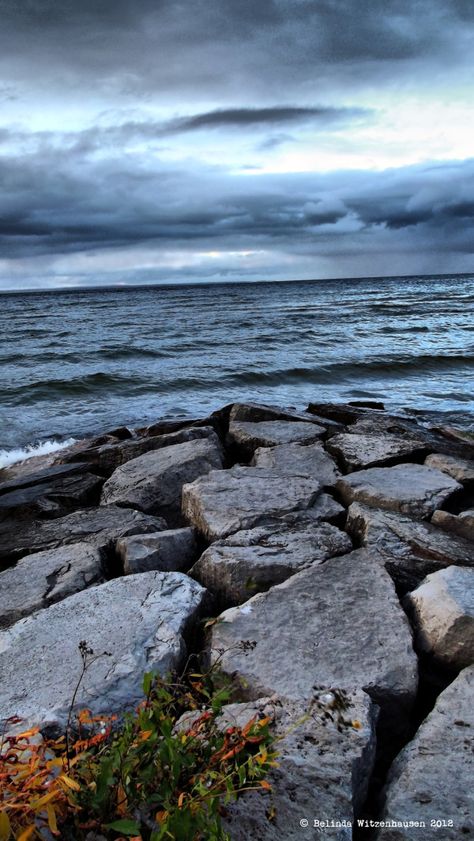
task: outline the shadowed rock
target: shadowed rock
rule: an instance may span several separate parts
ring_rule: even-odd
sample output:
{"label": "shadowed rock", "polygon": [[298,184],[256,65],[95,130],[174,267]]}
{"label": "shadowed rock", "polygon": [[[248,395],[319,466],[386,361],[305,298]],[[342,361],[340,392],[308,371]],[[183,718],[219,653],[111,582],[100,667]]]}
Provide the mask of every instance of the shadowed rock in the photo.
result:
{"label": "shadowed rock", "polygon": [[122,561],[124,574],[131,574],[153,570],[170,571],[183,571],[189,569],[198,554],[194,529],[190,528],[167,530],[152,534],[137,535],[120,539],[116,546],[117,553]]}
{"label": "shadowed rock", "polygon": [[337,435],[329,440],[327,446],[329,451],[339,459],[344,468],[348,471],[352,471],[375,466],[392,465],[400,461],[420,457],[426,454],[426,447],[423,441],[411,436],[403,436],[399,434],[386,433],[372,434],[362,432],[358,434],[350,432]]}

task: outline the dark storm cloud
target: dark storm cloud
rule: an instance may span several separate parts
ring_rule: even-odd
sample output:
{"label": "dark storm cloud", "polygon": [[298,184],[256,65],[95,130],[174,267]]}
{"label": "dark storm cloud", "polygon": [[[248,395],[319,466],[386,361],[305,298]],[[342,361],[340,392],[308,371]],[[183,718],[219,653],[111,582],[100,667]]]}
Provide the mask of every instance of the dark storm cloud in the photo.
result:
{"label": "dark storm cloud", "polygon": [[164,129],[170,132],[187,132],[201,129],[226,128],[242,128],[258,126],[272,126],[293,123],[298,123],[309,120],[322,124],[326,124],[343,119],[350,119],[369,114],[368,109],[354,108],[314,107],[274,106],[263,108],[236,108],[220,109],[172,121]]}

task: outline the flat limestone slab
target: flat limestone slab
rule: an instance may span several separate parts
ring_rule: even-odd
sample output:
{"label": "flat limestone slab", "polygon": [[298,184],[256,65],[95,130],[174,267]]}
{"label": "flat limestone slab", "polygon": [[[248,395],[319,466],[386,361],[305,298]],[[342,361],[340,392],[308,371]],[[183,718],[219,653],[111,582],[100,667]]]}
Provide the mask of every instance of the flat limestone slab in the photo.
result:
{"label": "flat limestone slab", "polygon": [[257,448],[252,461],[252,465],[278,470],[283,473],[307,475],[312,476],[320,481],[321,485],[329,487],[333,486],[341,474],[332,458],[324,449],[320,442],[314,444],[304,445],[297,443],[283,444],[268,448]]}
{"label": "flat limestone slab", "polygon": [[382,561],[398,585],[404,590],[413,590],[429,574],[453,564],[474,568],[474,545],[462,538],[455,535],[450,535],[428,522],[413,519],[406,516],[353,502],[348,509],[346,527],[349,532],[362,546],[373,547],[385,555]]}
{"label": "flat limestone slab", "polygon": [[120,539],[116,545],[116,550],[123,563],[123,570],[126,575],[153,570],[170,571],[185,571],[191,566],[197,555],[197,549],[195,532],[191,527],[182,529],[166,530],[152,534],[137,535]]}
{"label": "flat limestone slab", "polygon": [[295,700],[311,699],[316,683],[348,690],[365,689],[382,708],[391,720],[402,720],[412,705],[417,690],[417,660],[412,647],[412,638],[408,621],[399,604],[392,581],[377,559],[367,550],[359,550],[306,569],[265,593],[257,595],[241,606],[227,609],[211,630],[211,659],[227,674],[237,676],[239,686],[246,697],[253,698],[274,693]]}
{"label": "flat limestone slab", "polygon": [[49,520],[36,520],[29,523],[7,520],[0,523],[0,563],[8,564],[28,554],[79,542],[86,542],[100,549],[104,549],[123,536],[140,533],[155,532],[166,528],[166,523],[162,519],[144,514],[135,510],[125,509],[112,505],[105,507],[93,507],[78,511],[57,519]]}
{"label": "flat limestone slab", "polygon": [[440,663],[449,668],[459,670],[474,663],[474,569],[467,569],[455,566],[451,567],[429,575],[418,588],[406,596],[404,603],[416,627],[416,644],[418,649],[431,655]]}
{"label": "flat limestone slab", "polygon": [[441,454],[431,454],[425,459],[425,465],[436,468],[444,472],[460,483],[474,483],[474,461]]}
{"label": "flat limestone slab", "polygon": [[156,671],[163,675],[182,664],[186,650],[183,635],[196,619],[205,602],[206,592],[199,584],[181,573],[150,572],[113,580],[75,595],[18,622],[0,634],[0,709],[3,720],[17,714],[29,723],[42,724],[48,722],[64,726],[68,709],[81,669],[78,645],[83,639],[96,653],[109,652],[109,656],[99,657],[87,671],[77,699],[77,708],[86,706],[96,713],[112,713],[132,707],[141,697],[141,681],[145,671]]}
{"label": "flat limestone slab", "polygon": [[103,580],[103,570],[100,551],[86,543],[77,543],[54,549],[32,554],[19,561],[15,566],[0,573],[0,628],[7,627],[21,618],[50,605]]}
{"label": "flat limestone slab", "polygon": [[128,507],[134,507],[146,513],[159,513],[175,515],[179,513],[183,483],[190,482],[216,468],[222,468],[222,455],[219,440],[214,433],[204,439],[199,439],[159,449],[130,460],[115,470],[103,487],[101,501],[102,505],[115,504]]}
{"label": "flat limestone slab", "polygon": [[[389,774],[383,819],[388,821],[408,819],[425,822],[424,829],[402,828],[382,828],[376,835],[377,841],[411,841],[417,837],[426,841],[458,841],[472,836],[474,832],[474,817],[472,783],[474,772],[473,738],[474,728],[474,666],[461,672],[455,681],[440,695],[432,712],[421,726],[415,737],[397,757]],[[436,822],[443,819],[446,823],[439,827]]]}
{"label": "flat limestone slab", "polygon": [[277,420],[260,422],[242,421],[231,421],[229,425],[228,438],[229,442],[239,447],[244,453],[251,454],[257,447],[266,447],[293,442],[305,442],[310,443],[323,437],[326,432],[325,428],[315,423],[304,421],[294,421]]}
{"label": "flat limestone slab", "polygon": [[264,521],[295,510],[308,508],[314,503],[321,488],[320,482],[315,478],[296,475],[283,475],[277,470],[253,467],[237,467],[228,470],[212,471],[191,484],[184,484],[182,498],[182,511],[185,518],[210,541],[223,538],[234,532],[246,529]]}
{"label": "flat limestone slab", "polygon": [[[350,824],[364,802],[375,755],[375,728],[377,709],[368,696],[360,691],[346,697],[343,717],[347,723],[338,728],[336,723],[325,717],[326,712],[334,715],[331,705],[332,694],[327,688],[317,691],[314,706],[277,699],[273,706],[267,702],[261,712],[272,715],[277,743],[279,767],[271,772],[269,779],[273,791],[247,793],[226,808],[224,827],[234,841],[275,841],[281,839],[296,841],[321,837],[339,841],[347,841],[351,836]],[[224,709],[225,722],[232,727],[234,720],[241,725],[260,712],[259,702],[227,705]],[[323,821],[339,821],[340,827],[319,832],[312,825],[314,818]],[[268,815],[270,804],[275,806],[275,817],[270,821]],[[299,822],[306,816],[311,819],[306,827]]]}
{"label": "flat limestone slab", "polygon": [[349,537],[341,530],[327,523],[303,522],[293,524],[279,523],[239,532],[210,546],[193,567],[190,574],[208,589],[217,594],[224,603],[235,604],[246,600],[257,593],[282,582],[292,575],[309,566],[322,563],[331,557],[351,552],[352,546]]}
{"label": "flat limestone slab", "polygon": [[403,464],[380,469],[376,467],[350,474],[338,480],[336,487],[345,503],[349,504],[355,501],[413,516],[422,519],[429,517],[435,509],[441,507],[453,493],[462,489],[462,486],[450,477],[436,469],[416,464]]}
{"label": "flat limestone slab", "polygon": [[359,470],[363,468],[393,464],[398,461],[407,460],[426,453],[426,445],[422,440],[411,436],[406,436],[385,432],[372,434],[368,433],[354,433],[350,432],[334,436],[327,443],[328,450],[340,459],[345,469],[349,471]]}

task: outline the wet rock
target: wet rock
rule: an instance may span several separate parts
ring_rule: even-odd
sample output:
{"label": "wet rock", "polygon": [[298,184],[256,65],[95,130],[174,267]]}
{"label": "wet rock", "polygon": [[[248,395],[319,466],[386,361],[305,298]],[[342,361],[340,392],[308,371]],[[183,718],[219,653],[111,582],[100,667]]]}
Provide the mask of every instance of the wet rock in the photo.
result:
{"label": "wet rock", "polygon": [[436,510],[433,514],[431,521],[433,524],[444,530],[471,541],[474,541],[474,509],[470,509],[460,513],[458,516],[441,510]]}
{"label": "wet rock", "polygon": [[148,516],[134,510],[125,509],[114,506],[90,508],[72,513],[64,517],[52,520],[37,520],[25,523],[11,519],[0,523],[0,563],[6,565],[28,554],[79,542],[86,542],[100,549],[106,549],[118,539],[127,535],[158,531],[167,527],[166,522],[159,518]]}
{"label": "wet rock", "polygon": [[184,517],[202,534],[210,541],[223,538],[237,531],[247,529],[264,521],[295,510],[309,508],[315,501],[321,487],[317,479],[296,475],[286,475],[283,482],[280,471],[261,468],[237,466],[225,471],[213,471],[190,484],[184,485],[182,500]]}
{"label": "wet rock", "polygon": [[298,443],[289,443],[267,448],[258,448],[255,452],[252,462],[254,466],[268,468],[281,471],[283,473],[308,475],[318,479],[322,486],[333,486],[340,474],[334,461],[320,443],[305,445]]}
{"label": "wet rock", "polygon": [[280,522],[237,533],[210,546],[193,567],[190,574],[211,591],[218,594],[225,604],[235,604],[246,600],[256,593],[282,582],[292,575],[313,564],[321,564],[329,558],[349,552],[352,548],[351,541],[346,534],[328,523],[297,522],[292,525]]}
{"label": "wet rock", "polygon": [[338,480],[336,487],[345,503],[349,504],[355,501],[406,514],[423,519],[429,517],[435,509],[444,504],[453,494],[461,489],[461,485],[439,470],[418,464],[404,464],[386,468],[371,468],[353,473]]}
{"label": "wet rock", "polygon": [[399,604],[391,579],[373,554],[366,550],[359,550],[304,570],[266,592],[255,596],[241,606],[227,609],[212,628],[211,659],[219,661],[221,671],[236,678],[240,691],[249,699],[273,693],[298,701],[312,699],[315,684],[338,687],[345,690],[364,689],[381,707],[386,723],[393,734],[403,727],[415,697],[417,686],[417,660],[412,647],[412,639],[408,621]]}
{"label": "wet rock", "polygon": [[53,479],[2,493],[0,487],[0,518],[14,517],[18,519],[22,518],[45,517],[59,517],[76,508],[94,504],[98,502],[103,479],[93,474],[81,472],[77,475],[67,476],[59,476]]}
{"label": "wet rock", "polygon": [[415,737],[398,756],[391,769],[386,790],[386,804],[382,818],[387,821],[402,821],[407,819],[424,822],[424,829],[402,828],[382,828],[376,835],[377,841],[412,841],[416,834],[425,841],[457,841],[474,833],[472,782],[474,771],[473,742],[474,722],[474,706],[472,702],[474,690],[474,666],[462,671],[456,680],[440,695],[432,712],[421,726]]}
{"label": "wet rock", "polygon": [[[79,462],[73,464],[55,465],[36,470],[26,473],[22,473],[0,483],[0,495],[15,492],[22,489],[40,485],[47,486],[56,481],[79,476],[89,471],[89,464]],[[52,456],[58,456],[55,452]],[[35,460],[34,458],[27,461],[31,461]],[[26,465],[26,461],[22,463]]]}
{"label": "wet rock", "polygon": [[134,507],[146,513],[163,514],[173,525],[179,516],[183,483],[192,481],[214,469],[222,467],[222,454],[218,437],[214,433],[209,437],[158,449],[127,462],[116,470],[105,484],[103,488],[101,501],[102,505],[114,504],[127,507]]}
{"label": "wet rock", "polygon": [[339,459],[344,468],[348,471],[352,471],[375,466],[392,465],[404,460],[421,457],[426,454],[426,447],[423,441],[414,437],[391,433],[371,434],[362,432],[358,434],[351,432],[333,436],[328,442],[327,446],[329,451]]}
{"label": "wet rock", "polygon": [[474,546],[461,538],[449,535],[430,523],[414,520],[408,517],[356,503],[352,503],[348,510],[346,527],[350,534],[363,546],[372,547],[382,554],[380,558],[397,584],[403,591],[412,590],[429,574],[452,564],[474,567]]}
{"label": "wet rock", "polygon": [[[326,710],[337,719],[332,708],[330,699],[336,697],[329,686],[317,692],[313,706],[280,700],[271,705],[267,701],[228,705],[224,710],[225,721],[231,725],[236,721],[240,724],[261,713],[271,714],[274,719],[274,732],[278,739],[279,767],[273,770],[269,778],[272,788],[271,793],[259,792],[246,793],[226,809],[224,827],[234,841],[247,841],[252,838],[262,841],[313,839],[320,834],[332,840],[344,841],[353,835],[349,827],[364,801],[373,764],[375,749],[375,723],[378,710],[365,693],[357,692],[345,698],[348,707],[342,712],[343,724],[338,727],[336,722],[324,717]],[[324,822],[339,821],[339,827],[319,831],[312,826],[314,819]],[[270,821],[267,816],[270,805],[274,806],[274,818]],[[307,816],[309,825],[305,827],[299,822]]]}
{"label": "wet rock", "polygon": [[428,456],[425,461],[425,465],[441,470],[462,484],[474,482],[474,461],[436,453]]}
{"label": "wet rock", "polygon": [[116,550],[122,562],[124,573],[129,574],[140,573],[152,570],[171,571],[183,571],[189,569],[196,557],[197,547],[194,529],[190,528],[174,529],[155,533],[126,537],[117,541]]}
{"label": "wet rock", "polygon": [[2,603],[0,607],[0,628],[5,628],[23,617],[48,606],[88,587],[104,580],[104,575],[100,550],[85,543],[76,543],[62,547],[32,554],[19,561],[16,565],[0,574],[0,591],[2,595]]}
{"label": "wet rock", "polygon": [[[252,403],[234,403],[231,408],[229,418],[231,422],[237,421],[252,422],[282,421],[319,423],[319,419],[312,413],[305,411],[299,411],[293,408],[285,408]],[[326,425],[324,421],[322,425]]]}
{"label": "wet rock", "polygon": [[206,593],[197,582],[179,573],[150,572],[113,580],[75,595],[21,620],[0,634],[0,670],[3,678],[0,687],[0,708],[3,719],[17,714],[29,723],[65,725],[68,710],[81,670],[79,643],[84,640],[97,656],[108,651],[108,656],[100,656],[88,667],[78,694],[76,708],[88,707],[96,714],[117,712],[134,706],[141,697],[141,682],[145,671],[155,671],[163,675],[180,666],[186,655],[184,636],[197,618],[205,603]]}
{"label": "wet rock", "polygon": [[318,415],[322,418],[327,419],[345,426],[353,424],[357,419],[365,417],[373,418],[379,414],[382,414],[381,410],[358,406],[351,403],[343,404],[335,404],[329,403],[311,402],[308,407],[307,412],[314,415]]}
{"label": "wet rock", "polygon": [[315,423],[282,421],[247,422],[241,421],[231,421],[229,425],[228,438],[229,443],[237,448],[243,457],[250,457],[258,447],[267,447],[294,442],[301,442],[310,443],[322,438],[327,430]]}
{"label": "wet rock", "polygon": [[451,669],[461,669],[474,663],[474,569],[467,569],[456,566],[451,567],[429,575],[418,588],[406,596],[404,603],[416,627],[416,642],[418,650],[433,656],[436,661]]}

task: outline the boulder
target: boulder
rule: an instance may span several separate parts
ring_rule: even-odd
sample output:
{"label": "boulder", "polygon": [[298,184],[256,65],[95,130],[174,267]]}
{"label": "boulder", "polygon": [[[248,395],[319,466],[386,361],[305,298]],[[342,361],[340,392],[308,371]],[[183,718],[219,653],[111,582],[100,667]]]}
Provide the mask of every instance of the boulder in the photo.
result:
{"label": "boulder", "polygon": [[163,514],[173,524],[179,517],[182,487],[184,483],[191,482],[216,468],[222,468],[222,453],[217,435],[213,434],[208,437],[159,449],[128,461],[114,471],[103,487],[101,501],[102,505],[114,504],[126,507],[134,507],[146,513]]}
{"label": "boulder", "polygon": [[397,584],[403,591],[412,590],[429,574],[453,564],[474,567],[474,546],[464,539],[446,534],[440,529],[427,522],[415,520],[405,516],[352,502],[348,510],[346,528],[361,546],[372,547],[381,553],[380,558]]}
{"label": "boulder", "polygon": [[474,723],[474,666],[461,672],[455,681],[440,695],[432,712],[420,727],[414,739],[404,748],[395,761],[390,771],[385,792],[386,801],[382,819],[388,823],[401,823],[404,819],[422,822],[422,828],[387,826],[378,830],[376,837],[377,841],[412,841],[416,837],[428,841],[457,841],[474,833],[472,782],[474,771],[473,741]]}
{"label": "boulder", "polygon": [[294,442],[311,443],[323,437],[327,431],[316,423],[284,421],[265,421],[259,422],[231,421],[229,425],[228,442],[239,450],[243,456],[250,457],[258,447],[267,447]]}
{"label": "boulder", "polygon": [[101,555],[98,549],[86,543],[74,543],[67,546],[32,554],[19,561],[15,566],[0,573],[0,591],[2,595],[0,610],[0,628],[7,627],[23,617],[48,606],[88,587],[104,580]]}
{"label": "boulder", "polygon": [[224,540],[213,543],[202,555],[189,573],[207,588],[218,595],[225,604],[235,604],[246,600],[251,596],[285,580],[292,575],[309,566],[322,563],[332,557],[350,552],[353,547],[348,536],[334,526],[324,523],[301,521],[291,525],[281,522],[235,533]]}
{"label": "boulder", "polygon": [[329,422],[323,421],[312,413],[305,411],[299,411],[293,408],[287,408],[251,403],[234,403],[231,408],[229,416],[229,422],[239,421],[250,422],[283,421],[320,423],[324,426],[334,426]]}
{"label": "boulder", "polygon": [[247,529],[264,521],[295,510],[308,508],[313,505],[322,487],[317,479],[298,475],[282,475],[280,471],[262,468],[237,466],[228,470],[212,471],[191,484],[183,485],[182,506],[183,516],[209,541],[223,538],[236,531]]}
{"label": "boulder", "polygon": [[457,481],[463,484],[468,483],[474,483],[474,460],[463,459],[448,455],[435,453],[428,456],[425,461],[426,465],[440,470],[450,476]]}
{"label": "boulder", "polygon": [[15,715],[24,719],[27,724],[53,724],[64,727],[72,697],[81,671],[80,642],[84,641],[93,651],[77,697],[76,708],[89,707],[94,714],[119,712],[135,706],[141,696],[141,682],[145,672],[154,671],[164,675],[181,666],[186,655],[184,637],[205,605],[206,591],[196,582],[181,573],[150,572],[114,580],[74,595],[18,622],[0,633],[0,709],[3,720]]}
{"label": "boulder", "polygon": [[[247,841],[252,838],[262,841],[313,839],[320,835],[332,840],[345,841],[352,836],[350,826],[363,804],[374,761],[377,708],[366,694],[360,691],[347,695],[332,692],[330,687],[321,688],[315,694],[313,702],[307,705],[278,699],[273,705],[265,701],[230,705],[223,710],[223,719],[228,726],[240,726],[255,715],[270,714],[274,721],[274,732],[277,739],[278,767],[270,773],[271,792],[254,792],[246,793],[227,807],[223,824],[233,841]],[[333,708],[339,701],[344,708],[337,714]],[[274,810],[274,816],[270,821],[268,815],[270,805]],[[325,822],[336,824],[330,829],[324,828]],[[313,820],[318,820],[323,828],[313,826]],[[308,818],[308,826],[301,825],[300,820]]]}
{"label": "boulder", "polygon": [[426,447],[423,441],[412,436],[385,432],[372,434],[363,432],[357,433],[349,432],[333,436],[327,443],[328,450],[339,459],[345,470],[352,471],[375,466],[390,465],[426,455]]}
{"label": "boulder", "polygon": [[431,518],[431,522],[439,528],[457,535],[470,541],[474,541],[474,509],[470,509],[462,512],[458,516],[441,510],[436,510]]}
{"label": "boulder", "polygon": [[[44,485],[48,486],[57,480],[70,478],[78,476],[88,472],[90,468],[88,463],[81,462],[71,464],[49,465],[41,469],[37,469],[26,472],[22,472],[0,483],[0,496],[26,488],[33,486]],[[32,462],[38,460],[34,457],[18,464],[19,468]],[[57,452],[47,457],[48,458],[57,457]]]}
{"label": "boulder", "polygon": [[161,532],[125,537],[117,541],[116,550],[123,564],[123,570],[126,575],[145,572],[152,570],[171,571],[186,571],[196,559],[197,547],[194,529],[190,528],[172,530],[165,530]]}
{"label": "boulder", "polygon": [[465,569],[455,565],[427,576],[418,588],[405,597],[404,604],[412,619],[416,629],[416,644],[419,651],[432,655],[435,660],[448,668],[459,670],[474,663],[474,569]]}
{"label": "boulder", "polygon": [[99,501],[100,491],[104,480],[99,476],[89,473],[81,473],[77,475],[56,478],[48,482],[43,482],[7,492],[2,493],[0,488],[0,518],[14,517],[18,519],[22,518],[32,518],[36,516],[47,517],[59,517],[76,508],[94,504]]}
{"label": "boulder", "polygon": [[251,465],[278,470],[285,474],[298,474],[312,476],[320,481],[322,486],[333,486],[340,474],[334,461],[319,442],[314,444],[304,445],[297,443],[282,444],[273,447],[256,449]]}
{"label": "boulder", "polygon": [[226,610],[212,628],[210,645],[212,662],[218,662],[223,672],[236,678],[240,692],[249,699],[274,693],[293,700],[308,700],[313,697],[315,683],[351,691],[364,688],[381,708],[392,734],[404,726],[417,691],[417,662],[408,621],[400,606],[390,577],[370,551],[358,550],[345,556],[334,558],[322,565],[313,565],[266,592],[253,597],[243,605]]}
{"label": "boulder", "polygon": [[54,520],[37,520],[26,523],[14,520],[0,522],[0,564],[7,565],[28,554],[79,542],[86,542],[100,549],[106,549],[122,536],[158,531],[167,527],[165,521],[159,518],[148,516],[134,510],[125,509],[113,506],[84,509]]}
{"label": "boulder", "polygon": [[349,504],[355,501],[406,514],[422,519],[430,516],[434,510],[442,505],[456,492],[463,487],[450,477],[438,470],[423,465],[413,464],[403,464],[386,468],[376,467],[350,474],[339,479],[335,486],[345,504]]}

